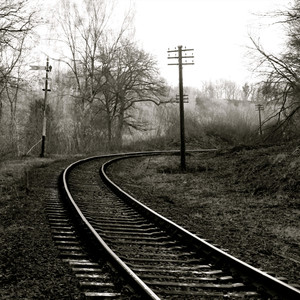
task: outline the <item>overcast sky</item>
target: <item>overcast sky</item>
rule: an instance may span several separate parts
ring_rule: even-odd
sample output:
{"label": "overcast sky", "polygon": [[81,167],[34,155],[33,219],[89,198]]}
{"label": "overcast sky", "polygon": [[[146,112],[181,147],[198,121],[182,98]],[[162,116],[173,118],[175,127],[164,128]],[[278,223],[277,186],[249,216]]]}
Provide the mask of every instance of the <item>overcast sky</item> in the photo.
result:
{"label": "overcast sky", "polygon": [[271,51],[278,51],[280,46],[284,41],[282,32],[279,26],[268,26],[271,20],[265,20],[257,14],[283,9],[288,6],[290,0],[132,0],[135,7],[135,15],[136,37],[145,50],[153,54],[157,57],[162,76],[166,78],[170,84],[176,85],[178,81],[178,68],[174,66],[168,66],[167,51],[179,45],[194,48],[195,66],[184,66],[184,86],[198,86],[201,81],[223,78],[232,80],[241,83],[251,80],[249,69],[249,60],[245,55],[247,51],[246,46],[250,46],[249,33],[260,40],[265,47]]}
{"label": "overcast sky", "polygon": [[[254,66],[246,55],[247,51],[247,46],[251,46],[249,33],[260,41],[266,50],[276,53],[284,43],[284,34],[281,26],[269,26],[274,20],[260,16],[265,13],[287,8],[292,0],[116,0],[116,8],[115,17],[122,19],[123,12],[132,7],[135,12],[134,24],[136,29],[136,37],[141,47],[156,57],[161,74],[171,85],[178,85],[178,66],[167,66],[172,61],[167,59],[167,48],[173,49],[179,45],[194,49],[195,65],[191,66],[185,66],[183,72],[184,85],[199,87],[203,81],[222,79],[229,79],[241,84],[257,80],[251,76],[251,70]],[[47,12],[50,6],[55,7],[60,0],[41,0]],[[78,3],[82,0],[73,0]]]}

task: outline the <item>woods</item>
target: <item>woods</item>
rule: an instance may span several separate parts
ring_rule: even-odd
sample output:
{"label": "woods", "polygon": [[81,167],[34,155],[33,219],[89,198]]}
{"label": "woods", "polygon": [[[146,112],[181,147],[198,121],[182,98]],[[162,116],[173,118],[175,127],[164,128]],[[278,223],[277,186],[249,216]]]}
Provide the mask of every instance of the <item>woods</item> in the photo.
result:
{"label": "woods", "polygon": [[[155,59],[138,46],[132,35],[132,11],[127,11],[121,22],[112,16],[115,8],[113,1],[73,1],[63,0],[55,11],[55,17],[51,18],[50,27],[55,28],[54,42],[57,55],[52,58],[53,71],[51,75],[51,92],[46,105],[47,121],[47,152],[58,153],[77,153],[97,151],[121,147],[123,134],[131,129],[138,130],[144,127],[143,122],[138,122],[135,117],[138,103],[153,101],[157,106],[166,95],[166,83],[159,75]],[[41,84],[42,71],[36,73],[28,72],[28,61],[22,59],[31,49],[25,47],[25,39],[34,33],[34,26],[42,24],[34,16],[38,13],[32,9],[29,14],[22,14],[22,10],[29,10],[30,1],[3,1],[0,8],[3,15],[7,15],[7,22],[2,21],[1,52],[1,150],[1,155],[22,155],[39,141],[41,133],[41,123],[43,107]],[[38,77],[36,84],[31,80]],[[17,114],[23,114],[21,119]],[[5,60],[6,56],[12,60]]]}
{"label": "woods", "polygon": [[299,126],[299,118],[300,104],[299,100],[300,92],[299,78],[300,64],[299,60],[300,42],[299,38],[300,28],[300,1],[294,1],[289,9],[285,11],[270,12],[271,17],[278,23],[284,26],[287,38],[287,42],[284,49],[279,55],[266,51],[259,41],[251,37],[254,48],[258,54],[258,59],[259,71],[263,74],[262,87],[262,91],[265,97],[267,97],[269,103],[276,107],[274,113],[267,118],[264,123],[272,121],[272,134],[279,136],[283,134],[291,136],[298,136]]}
{"label": "woods", "polygon": [[36,25],[35,18],[35,12],[27,10],[28,3],[24,0],[20,1],[2,1],[0,5],[0,113],[1,135],[1,148],[5,151],[13,152],[19,154],[20,152],[20,146],[19,142],[20,138],[18,128],[18,105],[21,97],[20,95],[26,86],[26,82],[22,67],[27,50],[27,42]]}
{"label": "woods", "polygon": [[[135,140],[150,137],[163,139],[162,144],[176,141],[178,119],[176,99],[177,87],[171,87],[165,79],[161,77],[156,59],[151,53],[147,53],[135,39],[133,22],[135,13],[132,8],[116,13],[117,2],[104,0],[61,1],[46,14],[42,13],[35,1],[25,0],[0,0],[0,157],[28,155],[39,155],[42,130],[43,111],[46,110],[47,120],[47,131],[46,153],[88,153],[121,149],[130,136]],[[189,94],[190,103],[186,105],[187,115],[187,138],[192,136],[194,140],[216,142],[211,136],[227,139],[231,143],[239,143],[257,136],[258,129],[256,107],[250,104],[261,103],[265,105],[263,124],[264,139],[273,134],[278,137],[291,138],[298,134],[299,120],[299,58],[299,1],[295,1],[287,11],[274,13],[273,17],[286,27],[288,42],[285,52],[277,55],[267,52],[256,38],[251,37],[256,58],[257,71],[262,75],[259,82],[246,82],[240,85],[228,79],[200,82],[197,88],[185,88],[185,93]],[[47,56],[53,66],[49,81],[50,91],[44,108],[44,71],[29,70],[31,65],[45,65]],[[37,51],[44,53],[42,60],[36,59]],[[193,132],[197,128],[197,133]]]}

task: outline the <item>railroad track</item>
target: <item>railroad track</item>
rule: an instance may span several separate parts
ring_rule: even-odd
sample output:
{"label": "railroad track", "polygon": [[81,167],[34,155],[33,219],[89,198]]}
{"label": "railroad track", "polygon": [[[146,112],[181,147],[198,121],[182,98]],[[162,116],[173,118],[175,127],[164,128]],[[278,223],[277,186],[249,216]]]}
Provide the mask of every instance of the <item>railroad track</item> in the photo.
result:
{"label": "railroad track", "polygon": [[[76,254],[77,248],[63,249],[71,254],[66,260],[81,270],[80,283],[85,290],[85,295],[89,297],[129,299],[133,295],[140,295],[140,299],[255,299],[300,299],[300,291],[293,287],[273,277],[250,266],[184,229],[148,208],[125,192],[108,178],[105,172],[109,165],[124,156],[111,157],[104,156],[80,161],[69,166],[63,174],[64,187],[72,213],[79,226],[82,236],[88,237],[86,241],[86,249],[94,259],[93,263],[82,256]],[[94,266],[100,262],[103,266],[103,259],[109,261],[109,266],[118,272],[107,282],[108,275],[100,277],[101,268]],[[132,154],[126,157],[131,157],[135,155],[159,155],[159,151],[150,153]],[[115,286],[116,278],[123,279]]]}

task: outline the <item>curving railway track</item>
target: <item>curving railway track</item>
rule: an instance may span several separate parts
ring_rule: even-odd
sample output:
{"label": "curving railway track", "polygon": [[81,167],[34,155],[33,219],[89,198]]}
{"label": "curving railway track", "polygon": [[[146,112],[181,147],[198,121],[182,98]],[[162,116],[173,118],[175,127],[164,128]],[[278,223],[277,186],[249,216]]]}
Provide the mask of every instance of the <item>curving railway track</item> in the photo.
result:
{"label": "curving railway track", "polygon": [[136,154],[95,157],[79,161],[69,166],[63,174],[63,184],[69,208],[76,228],[72,227],[65,216],[66,211],[58,205],[49,208],[50,218],[56,234],[56,239],[65,259],[73,268],[87,297],[130,299],[216,299],[300,299],[300,291],[293,287],[273,277],[250,266],[200,238],[148,208],[125,192],[108,178],[105,171],[115,160],[131,157],[137,155],[159,155],[160,151]]}

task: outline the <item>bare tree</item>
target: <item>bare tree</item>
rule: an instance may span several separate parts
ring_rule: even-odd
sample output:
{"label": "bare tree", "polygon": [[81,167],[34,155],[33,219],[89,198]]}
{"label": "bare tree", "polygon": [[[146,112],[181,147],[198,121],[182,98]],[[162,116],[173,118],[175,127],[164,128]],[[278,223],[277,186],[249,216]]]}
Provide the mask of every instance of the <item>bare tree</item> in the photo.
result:
{"label": "bare tree", "polygon": [[218,97],[217,93],[218,93],[216,85],[210,81],[208,82],[204,82],[202,83],[201,96],[199,96],[199,102],[200,100],[201,99],[205,101],[206,100],[212,100],[217,98]]}
{"label": "bare tree", "polygon": [[[102,0],[85,0],[81,1],[80,6],[74,1],[66,0],[62,0],[59,17],[59,21],[62,31],[62,36],[59,38],[65,46],[63,49],[68,51],[67,55],[61,58],[67,65],[72,72],[74,91],[72,95],[74,102],[78,109],[77,120],[77,143],[79,149],[84,143],[86,130],[85,124],[88,128],[92,110],[99,107],[99,103],[95,103],[95,99],[99,100],[103,93],[102,87],[106,80],[104,74],[106,70],[114,51],[118,48],[120,39],[125,33],[131,21],[131,12],[126,15],[118,28],[114,30],[110,26],[113,21],[112,14],[114,10],[114,1]],[[103,49],[107,50],[105,54],[105,61],[103,64]]]}
{"label": "bare tree", "polygon": [[18,148],[17,137],[17,118],[16,120],[18,98],[20,89],[24,82],[21,77],[21,63],[25,48],[26,41],[33,29],[37,23],[35,19],[35,11],[30,8],[28,0],[1,0],[0,3],[0,123],[2,118],[2,113],[3,103],[5,100],[9,104],[10,118],[8,136],[12,143],[13,148]]}
{"label": "bare tree", "polygon": [[280,128],[287,128],[292,129],[291,124],[299,119],[300,104],[299,100],[300,92],[300,83],[298,75],[300,70],[298,63],[298,58],[292,56],[288,53],[278,57],[272,54],[265,52],[261,45],[252,40],[255,47],[262,57],[260,63],[259,61],[260,66],[264,66],[263,74],[265,75],[265,79],[259,90],[262,96],[262,99],[266,99],[265,102],[273,105],[275,109],[274,113],[267,118],[264,122],[265,124],[271,120],[276,119],[277,125],[275,129],[275,133]]}
{"label": "bare tree", "polygon": [[77,137],[79,150],[86,139],[85,133],[98,116],[102,116],[106,121],[107,141],[110,146],[113,142],[122,145],[122,135],[125,129],[142,129],[146,126],[135,119],[136,104],[143,102],[152,102],[160,105],[162,96],[166,93],[165,84],[159,77],[156,62],[149,54],[138,48],[136,44],[129,41],[132,14],[130,10],[124,15],[124,19],[114,29],[110,26],[114,20],[112,14],[114,8],[113,1],[101,0],[83,0],[80,7],[73,1],[63,0],[60,18],[60,22],[63,34],[63,41],[67,47],[70,55],[63,58],[73,74],[73,83],[75,92],[72,96],[77,106]]}
{"label": "bare tree", "polygon": [[264,78],[261,92],[276,109],[273,114],[266,119],[265,123],[275,119],[277,124],[273,132],[282,132],[286,134],[287,130],[291,132],[297,132],[296,126],[300,121],[300,103],[299,99],[300,95],[300,62],[299,58],[300,50],[300,1],[296,0],[287,11],[279,11],[270,15],[276,17],[279,23],[281,23],[286,27],[287,33],[287,42],[286,49],[279,54],[275,55],[264,50],[263,46],[251,36],[250,38],[254,46],[255,51],[259,54],[258,63],[258,69]]}
{"label": "bare tree", "polygon": [[219,81],[219,88],[222,92],[222,98],[228,100],[235,100],[239,99],[239,89],[238,85],[234,82],[230,80],[226,80],[224,79]]}
{"label": "bare tree", "polygon": [[144,129],[145,125],[143,122],[138,122],[135,117],[134,111],[138,103],[152,102],[156,105],[160,105],[164,101],[167,94],[167,90],[165,82],[160,78],[156,62],[152,56],[144,51],[138,48],[136,44],[132,43],[127,40],[122,40],[119,47],[113,51],[114,54],[103,73],[105,79],[105,83],[102,87],[103,91],[103,106],[106,110],[108,125],[109,141],[112,141],[112,128],[115,128],[115,144],[122,145],[122,135],[125,128],[139,130]]}
{"label": "bare tree", "polygon": [[0,5],[0,58],[1,64],[0,73],[0,78],[1,82],[7,81],[9,75],[18,62],[20,58],[22,51],[24,47],[24,40],[32,30],[36,24],[34,18],[35,12],[28,8],[28,0],[1,0]]}
{"label": "bare tree", "polygon": [[243,102],[244,101],[248,101],[251,100],[252,97],[255,90],[253,85],[246,82],[242,87],[241,93],[242,97]]}

